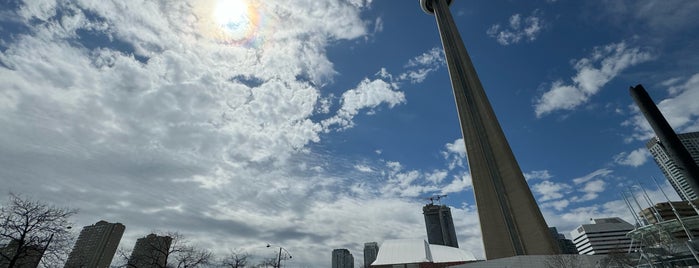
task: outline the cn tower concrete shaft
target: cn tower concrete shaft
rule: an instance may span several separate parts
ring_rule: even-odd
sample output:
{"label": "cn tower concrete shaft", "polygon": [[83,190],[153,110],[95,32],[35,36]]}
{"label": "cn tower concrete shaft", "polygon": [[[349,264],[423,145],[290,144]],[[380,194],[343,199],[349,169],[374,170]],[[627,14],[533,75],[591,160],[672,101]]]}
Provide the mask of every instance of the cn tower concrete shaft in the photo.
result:
{"label": "cn tower concrete shaft", "polygon": [[435,14],[446,58],[467,153],[484,244],[486,259],[494,259],[522,255],[540,255],[557,254],[559,251],[544,219],[507,141],[487,97],[448,8],[452,0],[420,0],[421,8],[429,14]]}

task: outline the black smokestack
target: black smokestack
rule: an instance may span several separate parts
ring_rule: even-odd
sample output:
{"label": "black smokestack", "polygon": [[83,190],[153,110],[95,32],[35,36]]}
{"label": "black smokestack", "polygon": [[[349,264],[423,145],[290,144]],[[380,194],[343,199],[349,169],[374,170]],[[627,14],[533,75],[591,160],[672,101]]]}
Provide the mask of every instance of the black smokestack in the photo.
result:
{"label": "black smokestack", "polygon": [[668,155],[685,177],[687,182],[694,192],[699,194],[699,168],[692,158],[690,154],[681,142],[675,132],[661,113],[643,86],[639,84],[635,87],[630,87],[630,94],[654,131],[661,145],[665,148]]}

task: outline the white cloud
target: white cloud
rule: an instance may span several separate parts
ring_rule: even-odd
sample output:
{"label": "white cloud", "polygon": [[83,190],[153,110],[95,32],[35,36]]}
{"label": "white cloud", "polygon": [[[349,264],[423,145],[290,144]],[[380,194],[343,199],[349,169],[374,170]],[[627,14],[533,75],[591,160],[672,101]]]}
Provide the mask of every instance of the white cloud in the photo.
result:
{"label": "white cloud", "polygon": [[[358,179],[333,176],[335,162],[309,149],[311,143],[319,142],[324,129],[313,115],[331,114],[333,96],[321,96],[320,87],[329,83],[336,72],[326,53],[327,46],[339,40],[358,40],[370,33],[360,13],[372,1],[321,1],[301,0],[290,6],[286,1],[254,1],[256,13],[264,21],[247,36],[231,36],[213,26],[209,15],[216,1],[124,1],[26,1],[14,16],[28,30],[3,43],[0,60],[0,122],[7,131],[0,132],[0,161],[4,167],[0,174],[3,189],[35,194],[50,203],[81,209],[75,220],[76,227],[95,223],[99,219],[123,222],[128,228],[121,245],[132,246],[135,239],[154,229],[179,231],[217,251],[271,241],[299,250],[293,254],[296,263],[316,267],[328,266],[329,258],[320,260],[311,252],[324,252],[326,247],[341,247],[340,241],[365,241],[425,234],[418,203],[377,195],[376,186],[355,184]],[[347,127],[354,116],[366,109],[374,109],[379,105],[396,106],[406,98],[386,81],[365,79],[341,96],[342,106],[337,115]],[[362,228],[338,237],[336,229],[378,220],[391,226]],[[405,171],[392,177],[407,190],[423,178]],[[97,37],[91,39],[82,35],[86,32]]]}
{"label": "white cloud", "polygon": [[461,192],[472,186],[472,179],[470,174],[466,173],[454,176],[452,182],[441,188],[441,194],[456,193]]}
{"label": "white cloud", "polygon": [[592,172],[584,176],[576,178],[573,179],[574,184],[578,185],[589,181],[595,178],[600,177],[605,177],[614,172],[610,169],[604,168],[603,169],[599,169]]}
{"label": "white cloud", "polygon": [[331,127],[338,125],[340,129],[346,129],[354,126],[354,118],[362,109],[374,109],[385,102],[390,108],[405,102],[405,97],[404,92],[396,91],[393,85],[383,80],[379,79],[373,80],[365,79],[360,82],[355,89],[351,89],[342,94],[341,108],[337,111],[337,115],[322,122],[323,128],[326,132],[330,131]]}
{"label": "white cloud", "polygon": [[426,180],[435,184],[439,184],[440,183],[447,177],[448,173],[448,171],[444,170],[434,170],[433,172],[426,175]]}
{"label": "white cloud", "polygon": [[445,144],[446,151],[442,151],[441,153],[445,160],[447,160],[449,169],[451,170],[458,167],[465,168],[466,153],[466,149],[465,144],[463,138],[457,138],[454,142]]}
{"label": "white cloud", "polygon": [[366,172],[366,173],[375,171],[369,166],[365,165],[359,165],[359,164],[354,166],[355,169],[361,172]]}
{"label": "white cloud", "polygon": [[533,185],[532,189],[535,193],[539,195],[538,201],[541,202],[563,198],[566,194],[571,192],[572,187],[565,183],[559,183],[551,181],[543,181]]}
{"label": "white cloud", "polygon": [[625,152],[622,152],[614,156],[615,163],[628,166],[637,167],[643,165],[649,158],[651,156],[647,148],[639,148],[629,153]]}
{"label": "white cloud", "polygon": [[443,54],[442,49],[438,47],[435,47],[430,50],[408,61],[408,63],[404,66],[407,70],[398,76],[399,81],[409,81],[414,84],[423,82],[429,74],[437,70],[446,64]]}
{"label": "white cloud", "polygon": [[539,10],[534,10],[531,15],[523,19],[520,14],[514,14],[509,19],[509,23],[506,27],[499,24],[492,25],[487,31],[488,36],[496,39],[496,41],[502,45],[516,44],[523,40],[530,42],[535,40],[543,28],[543,22]]}
{"label": "white cloud", "polygon": [[599,196],[599,193],[603,192],[606,188],[606,183],[602,180],[598,179],[596,180],[590,181],[584,184],[583,188],[582,188],[577,191],[581,192],[585,193],[584,194],[582,198],[575,200],[576,202],[589,201],[595,199]]}
{"label": "white cloud", "polygon": [[550,173],[549,170],[534,170],[536,171],[527,172],[523,174],[526,180],[541,179],[545,180],[549,179],[553,177]]}
{"label": "white cloud", "polygon": [[535,101],[535,112],[538,118],[557,110],[572,110],[585,103],[603,87],[608,82],[618,75],[624,70],[632,66],[651,60],[653,57],[651,53],[640,48],[628,48],[625,42],[617,43],[595,48],[593,53],[587,58],[581,59],[575,62],[574,67],[577,72],[571,79],[573,83],[569,84],[562,81],[554,81],[548,91]]}

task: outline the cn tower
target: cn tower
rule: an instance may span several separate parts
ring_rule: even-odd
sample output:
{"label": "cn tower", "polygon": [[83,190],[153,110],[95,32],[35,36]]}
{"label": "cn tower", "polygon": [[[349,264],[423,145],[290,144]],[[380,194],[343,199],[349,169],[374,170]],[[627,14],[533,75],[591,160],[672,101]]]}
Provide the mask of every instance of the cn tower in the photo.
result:
{"label": "cn tower", "polygon": [[559,251],[552,236],[501,128],[487,97],[464,45],[449,9],[452,0],[419,0],[420,6],[426,13],[435,15],[443,46],[453,89],[462,132],[467,150],[468,161],[480,222],[486,259],[494,259],[522,255],[544,255],[557,254]]}

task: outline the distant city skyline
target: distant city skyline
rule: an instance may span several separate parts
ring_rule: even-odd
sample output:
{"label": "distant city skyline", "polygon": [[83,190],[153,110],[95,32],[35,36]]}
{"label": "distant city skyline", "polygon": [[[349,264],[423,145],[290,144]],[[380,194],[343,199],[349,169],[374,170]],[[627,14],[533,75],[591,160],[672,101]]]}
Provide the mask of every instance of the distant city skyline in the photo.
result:
{"label": "distant city skyline", "polygon": [[[192,243],[223,257],[235,248],[265,259],[275,254],[266,243],[280,244],[294,255],[284,263],[294,267],[330,267],[333,248],[347,248],[361,264],[364,242],[399,238],[427,240],[423,215],[424,197],[447,194],[459,247],[485,259],[472,179],[447,67],[434,16],[426,15],[416,1],[323,0],[311,1],[255,0],[147,1],[43,1],[0,1],[0,153],[0,201],[15,193],[79,211],[72,219],[73,234],[103,218],[127,226],[119,247],[130,248],[146,234],[176,229]],[[499,123],[547,224],[566,234],[591,218],[620,217],[630,223],[634,220],[619,194],[640,183],[653,200],[665,200],[650,177],[663,177],[644,144],[655,135],[628,94],[629,86],[643,84],[676,133],[699,132],[699,35],[699,3],[692,1],[626,0],[610,1],[494,1],[452,1],[450,10]],[[680,200],[668,182],[658,180],[672,200]]]}

